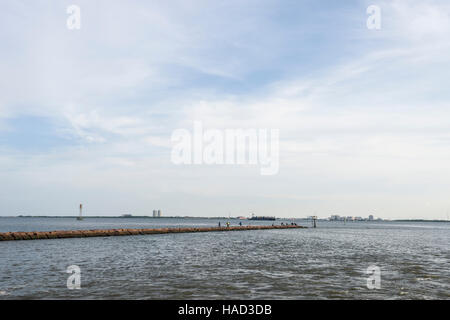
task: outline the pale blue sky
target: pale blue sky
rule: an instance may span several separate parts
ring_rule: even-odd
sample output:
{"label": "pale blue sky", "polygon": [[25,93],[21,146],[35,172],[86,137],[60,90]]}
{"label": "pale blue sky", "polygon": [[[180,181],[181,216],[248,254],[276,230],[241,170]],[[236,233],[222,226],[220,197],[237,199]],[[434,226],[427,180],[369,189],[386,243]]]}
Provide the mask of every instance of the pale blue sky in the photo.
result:
{"label": "pale blue sky", "polygon": [[[385,218],[411,218],[444,219],[449,210],[450,152],[450,2],[443,0],[420,0],[342,1],[326,0],[268,1],[34,1],[4,0],[0,12],[0,214],[75,215],[80,202],[84,203],[88,215],[114,215],[127,213],[150,215],[153,209],[162,209],[164,214],[209,216],[271,214],[281,217],[305,217],[315,212],[323,218],[332,214],[363,216],[371,214]],[[280,170],[277,176],[259,176],[259,168],[250,166],[176,166],[170,162],[171,133],[178,128],[191,129],[193,120],[201,120],[208,128],[275,128],[280,130]],[[81,30],[66,29],[66,7],[76,3],[81,9]],[[368,30],[366,8],[373,3],[381,8],[382,30]]]}

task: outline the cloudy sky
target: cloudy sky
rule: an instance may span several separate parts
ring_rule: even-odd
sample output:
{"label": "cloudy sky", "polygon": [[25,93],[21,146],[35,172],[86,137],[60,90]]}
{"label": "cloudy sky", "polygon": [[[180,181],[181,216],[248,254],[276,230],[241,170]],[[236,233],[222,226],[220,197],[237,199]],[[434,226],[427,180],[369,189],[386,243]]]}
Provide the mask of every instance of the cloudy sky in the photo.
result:
{"label": "cloudy sky", "polygon": [[[450,6],[449,0],[296,0],[94,1],[38,1],[3,0],[0,10],[0,215],[76,215],[79,202],[85,205],[87,215],[151,215],[152,209],[161,209],[164,215],[226,216],[230,215],[268,214],[280,217],[304,217],[315,213],[323,218],[333,214],[398,218],[445,219],[450,211]],[[257,165],[176,165],[171,162],[172,133],[181,127],[192,131],[193,121],[201,121],[206,129],[271,128],[280,130],[279,173],[263,177]],[[81,8],[81,30],[68,30],[66,8],[73,3]],[[369,30],[366,25],[368,5],[381,7],[381,30]]]}

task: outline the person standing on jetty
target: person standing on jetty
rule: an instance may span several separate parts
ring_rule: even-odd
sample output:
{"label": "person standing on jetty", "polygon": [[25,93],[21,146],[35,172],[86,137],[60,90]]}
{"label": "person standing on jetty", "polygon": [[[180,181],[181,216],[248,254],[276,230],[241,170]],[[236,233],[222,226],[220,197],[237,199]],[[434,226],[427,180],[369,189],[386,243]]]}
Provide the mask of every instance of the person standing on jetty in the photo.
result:
{"label": "person standing on jetty", "polygon": [[230,223],[228,222],[226,224],[228,229],[230,227]]}

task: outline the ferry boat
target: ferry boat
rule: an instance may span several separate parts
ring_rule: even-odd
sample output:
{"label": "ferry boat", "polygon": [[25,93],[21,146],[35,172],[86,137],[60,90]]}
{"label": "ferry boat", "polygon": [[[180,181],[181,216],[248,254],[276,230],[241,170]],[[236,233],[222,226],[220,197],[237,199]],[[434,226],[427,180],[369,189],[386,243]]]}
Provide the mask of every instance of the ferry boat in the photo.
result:
{"label": "ferry boat", "polygon": [[252,217],[248,218],[248,220],[258,220],[271,221],[275,221],[276,219],[276,217],[272,216],[254,216],[252,213]]}

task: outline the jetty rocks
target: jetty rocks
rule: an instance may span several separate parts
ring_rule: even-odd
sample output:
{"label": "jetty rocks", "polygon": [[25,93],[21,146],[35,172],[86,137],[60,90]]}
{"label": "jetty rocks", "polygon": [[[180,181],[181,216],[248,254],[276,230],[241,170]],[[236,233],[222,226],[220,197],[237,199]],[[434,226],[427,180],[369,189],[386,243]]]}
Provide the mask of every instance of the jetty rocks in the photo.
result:
{"label": "jetty rocks", "polygon": [[106,229],[84,230],[72,230],[50,231],[24,232],[8,232],[0,233],[0,241],[27,240],[50,239],[72,238],[95,237],[122,236],[159,234],[176,233],[214,232],[239,231],[259,230],[282,229],[295,229],[306,228],[306,227],[294,225],[283,225],[281,226],[248,226],[218,227],[188,228],[176,228],[126,229]]}

